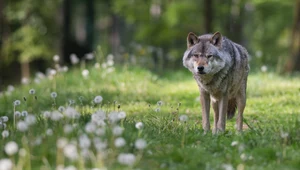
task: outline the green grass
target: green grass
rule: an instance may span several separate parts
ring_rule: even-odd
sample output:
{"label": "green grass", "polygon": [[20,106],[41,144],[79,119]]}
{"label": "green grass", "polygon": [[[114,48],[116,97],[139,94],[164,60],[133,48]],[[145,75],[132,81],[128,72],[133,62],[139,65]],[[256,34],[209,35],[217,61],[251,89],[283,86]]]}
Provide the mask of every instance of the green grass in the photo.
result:
{"label": "green grass", "polygon": [[[10,141],[15,141],[20,148],[24,148],[28,154],[22,157],[18,153],[12,156],[7,155],[3,149],[0,153],[0,159],[8,158],[14,161],[15,169],[55,169],[58,164],[73,165],[79,169],[103,168],[112,169],[176,169],[180,170],[205,169],[225,169],[229,167],[236,169],[279,169],[300,169],[300,110],[299,106],[300,86],[300,79],[296,77],[285,77],[270,73],[257,73],[249,75],[247,93],[248,97],[244,116],[247,125],[241,135],[234,130],[235,118],[227,121],[226,132],[220,135],[204,134],[201,128],[201,113],[198,88],[190,73],[185,70],[174,72],[169,72],[159,76],[144,69],[120,67],[111,73],[106,73],[106,69],[97,69],[89,67],[89,78],[83,78],[79,69],[74,69],[66,73],[60,73],[51,80],[42,80],[40,84],[32,84],[19,86],[11,94],[0,97],[0,115],[5,115],[9,117],[6,128],[10,133],[9,137],[0,140],[0,145],[4,147]],[[106,135],[100,136],[85,132],[85,126],[91,119],[91,115],[100,108],[107,113],[114,111],[125,111],[127,116],[117,124],[125,129],[121,136],[126,140],[126,145],[121,148],[116,148],[113,143],[116,138],[112,133],[113,125],[107,122],[105,129]],[[107,148],[98,153],[92,144],[88,151],[90,155],[86,158],[81,153],[76,161],[72,161],[65,157],[62,151],[56,144],[58,139],[65,138],[71,143],[79,145],[78,140],[82,134],[86,134],[92,141],[97,138],[107,142]],[[24,133],[14,128],[13,121],[14,108],[12,103],[16,100],[20,100],[22,105],[16,106],[16,110],[21,111],[26,110],[37,118],[37,122]],[[55,111],[60,106],[68,107],[70,99],[76,102],[71,106],[81,113],[81,118],[72,120],[65,118],[57,122],[46,119],[41,115],[45,111]],[[120,153],[132,153],[137,157],[134,165],[128,166],[118,163],[117,158]],[[134,141],[139,138],[146,139],[147,147],[140,151],[134,147]],[[63,130],[65,124],[74,125],[74,131],[66,135]],[[92,102],[96,95],[101,95],[103,99],[102,103],[97,105]],[[186,122],[182,122],[178,119],[180,115],[187,115],[190,119]],[[135,129],[136,122],[143,122],[144,126],[142,130]],[[55,101],[49,96],[54,90],[58,95]],[[36,94],[31,96],[28,92],[32,88],[36,90]],[[46,134],[47,129],[52,129],[53,135]],[[157,101],[164,101],[162,106],[157,105]],[[25,119],[21,116],[16,122]],[[214,121],[211,113],[211,121]],[[78,146],[78,152],[82,151]]]}

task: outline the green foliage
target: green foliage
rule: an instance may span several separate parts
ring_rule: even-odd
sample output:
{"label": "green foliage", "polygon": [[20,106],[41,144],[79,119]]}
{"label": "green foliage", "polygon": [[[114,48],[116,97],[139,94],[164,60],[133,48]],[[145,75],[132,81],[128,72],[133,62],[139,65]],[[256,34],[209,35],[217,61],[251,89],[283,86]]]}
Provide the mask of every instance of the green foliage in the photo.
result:
{"label": "green foliage", "polygon": [[[166,71],[162,77],[143,69],[134,67],[119,67],[112,73],[103,68],[98,69],[89,67],[89,76],[85,78],[81,76],[81,70],[75,69],[67,73],[60,73],[50,80],[44,80],[37,84],[24,85],[16,88],[10,95],[6,94],[0,98],[0,115],[7,115],[9,119],[7,126],[11,136],[0,141],[0,145],[4,146],[8,141],[16,141],[21,149],[28,147],[31,156],[31,163],[32,169],[50,168],[55,170],[57,163],[57,156],[61,156],[56,144],[58,138],[64,137],[73,142],[83,133],[87,122],[91,119],[89,115],[99,108],[109,112],[116,109],[120,103],[120,109],[126,112],[127,116],[122,125],[125,130],[123,136],[128,143],[124,148],[119,149],[113,148],[113,137],[108,125],[105,136],[109,149],[107,160],[98,157],[74,162],[65,159],[65,165],[83,166],[92,168],[101,164],[110,169],[227,169],[234,168],[274,170],[287,169],[298,169],[299,165],[300,140],[299,94],[300,82],[298,77],[283,77],[270,73],[253,73],[249,76],[247,93],[248,97],[245,113],[245,125],[243,134],[237,133],[234,128],[235,118],[227,121],[227,131],[221,135],[204,134],[201,128],[201,120],[198,88],[190,73],[186,71],[170,72]],[[21,100],[21,105],[17,106],[17,110],[27,110],[38,117],[37,123],[31,127],[29,131],[24,133],[14,129],[12,121],[13,109],[12,102],[17,99]],[[46,110],[55,111],[60,106],[69,106],[69,100],[76,101],[72,106],[82,114],[81,118],[71,122],[66,119],[60,122],[47,121],[40,115]],[[131,152],[141,156],[133,167],[128,167],[117,163],[117,155],[122,152]],[[148,146],[144,151],[139,152],[131,145],[138,136],[147,140]],[[76,125],[72,133],[66,135],[63,131],[63,125],[71,123]],[[100,105],[96,105],[91,102],[96,95],[101,95],[104,100]],[[134,128],[135,123],[140,121],[144,123],[144,128],[140,133]],[[184,114],[189,117],[188,122],[179,122],[178,117]],[[58,95],[53,106],[53,100],[50,96],[51,91],[56,91]],[[36,91],[34,96],[27,92],[33,87]],[[42,144],[37,147],[35,143],[38,139],[42,139]],[[49,128],[53,130],[53,135],[49,136],[46,132]],[[0,157],[5,158],[9,157],[2,151]],[[95,147],[89,150],[95,155]],[[157,101],[163,101],[163,105],[158,105]],[[28,140],[25,144],[23,135]],[[22,100],[25,96],[26,101]],[[211,113],[211,122],[213,117]]]}

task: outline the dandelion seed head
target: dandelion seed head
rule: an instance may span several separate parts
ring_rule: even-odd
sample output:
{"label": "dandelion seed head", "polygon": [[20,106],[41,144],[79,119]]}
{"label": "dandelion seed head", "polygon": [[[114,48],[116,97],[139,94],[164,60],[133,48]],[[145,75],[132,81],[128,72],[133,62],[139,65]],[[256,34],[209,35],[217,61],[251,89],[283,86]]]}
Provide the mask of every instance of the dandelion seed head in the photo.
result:
{"label": "dandelion seed head", "polygon": [[130,153],[122,153],[118,155],[118,159],[117,157],[119,163],[121,164],[130,166],[134,164],[136,160],[136,158],[134,154]]}
{"label": "dandelion seed head", "polygon": [[85,68],[82,72],[82,76],[85,78],[87,78],[89,74],[89,71],[86,69]]}
{"label": "dandelion seed head", "polygon": [[94,67],[97,69],[100,68],[100,64],[98,63],[99,62],[95,63]]}
{"label": "dandelion seed head", "polygon": [[59,106],[58,111],[63,112],[65,111],[65,107],[63,106]]}
{"label": "dandelion seed head", "polygon": [[58,55],[54,55],[53,58],[54,63],[55,62],[59,62],[60,58]]}
{"label": "dandelion seed head", "polygon": [[105,128],[97,128],[95,131],[95,133],[96,135],[101,136],[105,135]]}
{"label": "dandelion seed head", "polygon": [[11,156],[12,155],[13,155],[18,152],[18,146],[16,142],[12,141],[8,142],[5,146],[4,149],[7,155]]}
{"label": "dandelion seed head", "polygon": [[52,136],[53,134],[53,130],[51,129],[47,129],[46,132],[47,137],[48,136]]}
{"label": "dandelion seed head", "polygon": [[94,99],[94,103],[98,104],[102,102],[103,99],[102,96],[96,96]]}
{"label": "dandelion seed head", "polygon": [[102,151],[107,148],[107,142],[106,141],[102,141],[98,138],[95,138],[93,142],[95,147],[98,152],[101,151]]}
{"label": "dandelion seed head", "polygon": [[3,138],[7,138],[9,135],[9,131],[8,130],[4,130],[2,133],[2,136]]}
{"label": "dandelion seed head", "polygon": [[20,100],[15,100],[14,102],[14,106],[17,106],[21,104]]}
{"label": "dandelion seed head", "polygon": [[51,113],[51,117],[50,115],[51,120],[56,121],[58,121],[62,119],[63,117],[63,116],[60,112],[56,111],[54,111]]}
{"label": "dandelion seed head", "polygon": [[68,124],[64,126],[64,133],[67,134],[71,133],[73,130],[73,126]]}
{"label": "dandelion seed head", "polygon": [[147,145],[147,142],[143,139],[137,139],[135,142],[135,147],[140,150],[145,149]]}
{"label": "dandelion seed head", "polygon": [[5,159],[7,158],[3,159],[0,159],[0,170],[12,170],[13,168],[13,164],[11,160],[9,159]]}
{"label": "dandelion seed head", "polygon": [[19,121],[17,124],[17,129],[22,132],[24,132],[28,130],[28,126],[26,122],[24,121]]}
{"label": "dandelion seed head", "polygon": [[41,137],[37,137],[32,143],[32,145],[37,146],[41,145],[42,141],[42,138]]}
{"label": "dandelion seed head", "polygon": [[123,119],[126,118],[126,113],[123,111],[122,111],[118,113],[118,117],[119,119]]}
{"label": "dandelion seed head", "polygon": [[156,108],[155,111],[156,112],[160,112],[160,108]]}
{"label": "dandelion seed head", "polygon": [[64,115],[65,113],[65,116],[71,119],[76,119],[80,117],[80,114],[72,107],[67,107],[65,110]]}
{"label": "dandelion seed head", "polygon": [[114,144],[117,148],[123,147],[126,143],[125,139],[121,137],[119,137],[115,139]]}
{"label": "dandelion seed head", "polygon": [[43,117],[47,119],[48,118],[50,118],[51,114],[52,113],[48,111],[44,111],[43,113]]}
{"label": "dandelion seed head", "polygon": [[27,77],[23,77],[21,80],[21,84],[22,84],[26,85],[29,84],[30,81],[29,80]]}
{"label": "dandelion seed head", "polygon": [[2,120],[2,122],[8,122],[9,119],[8,116],[2,116],[0,120]]}
{"label": "dandelion seed head", "polygon": [[8,85],[7,90],[9,92],[13,92],[15,89],[13,85]]}
{"label": "dandelion seed head", "polygon": [[261,68],[262,73],[263,72],[267,72],[268,68],[266,65],[263,65]]}
{"label": "dandelion seed head", "polygon": [[85,56],[86,59],[90,60],[94,59],[94,54],[92,53],[87,53]]}
{"label": "dandelion seed head", "polygon": [[27,124],[28,125],[32,125],[36,123],[36,117],[33,115],[30,114],[25,117],[25,121]]}
{"label": "dandelion seed head", "polygon": [[114,136],[120,136],[123,132],[124,130],[125,129],[119,126],[115,126],[115,128],[114,126],[112,131]]}
{"label": "dandelion seed head", "polygon": [[21,115],[24,117],[28,116],[28,112],[26,111],[22,111]]}
{"label": "dandelion seed head", "polygon": [[185,122],[188,121],[188,116],[186,115],[181,115],[179,118],[179,119],[181,122]]}
{"label": "dandelion seed head", "polygon": [[56,92],[52,92],[51,95],[52,98],[56,98],[57,97],[57,93]]}
{"label": "dandelion seed head", "polygon": [[231,146],[235,146],[239,144],[239,142],[237,141],[233,141],[231,144]]}
{"label": "dandelion seed head", "polygon": [[74,65],[79,63],[79,59],[76,54],[71,54],[70,57],[71,63]]}
{"label": "dandelion seed head", "polygon": [[85,149],[89,148],[91,144],[91,142],[89,138],[86,134],[84,134],[80,136],[79,139],[79,144],[80,148]]}
{"label": "dandelion seed head", "polygon": [[157,104],[158,106],[162,106],[163,104],[163,102],[162,101],[158,101]]}
{"label": "dandelion seed head", "polygon": [[19,111],[15,111],[14,116],[17,118],[21,117],[21,113]]}
{"label": "dandelion seed head", "polygon": [[29,92],[29,94],[33,95],[34,93],[35,95],[35,89],[30,89]]}
{"label": "dandelion seed head", "polygon": [[68,142],[67,138],[62,137],[56,140],[58,141],[56,143],[57,147],[61,149],[65,147],[68,143]]}
{"label": "dandelion seed head", "polygon": [[21,157],[25,157],[27,153],[25,149],[24,148],[20,148],[19,153],[19,154]]}
{"label": "dandelion seed head", "polygon": [[140,130],[144,127],[144,124],[141,122],[137,122],[135,125],[136,128]]}
{"label": "dandelion seed head", "polygon": [[107,66],[111,66],[110,67],[114,65],[114,61],[112,60],[108,60],[107,62]]}
{"label": "dandelion seed head", "polygon": [[70,165],[66,167],[62,170],[77,170],[77,168],[75,166],[71,165]]}
{"label": "dandelion seed head", "polygon": [[72,161],[74,161],[78,159],[78,155],[77,148],[75,144],[67,144],[63,149],[64,155],[69,159]]}
{"label": "dandelion seed head", "polygon": [[222,166],[224,170],[234,170],[233,166],[230,164],[223,164]]}
{"label": "dandelion seed head", "polygon": [[115,111],[112,112],[108,114],[108,118],[111,123],[115,123],[119,121],[118,112],[113,112]]}
{"label": "dandelion seed head", "polygon": [[88,133],[93,133],[96,129],[97,128],[95,124],[91,122],[87,123],[85,127],[85,131]]}

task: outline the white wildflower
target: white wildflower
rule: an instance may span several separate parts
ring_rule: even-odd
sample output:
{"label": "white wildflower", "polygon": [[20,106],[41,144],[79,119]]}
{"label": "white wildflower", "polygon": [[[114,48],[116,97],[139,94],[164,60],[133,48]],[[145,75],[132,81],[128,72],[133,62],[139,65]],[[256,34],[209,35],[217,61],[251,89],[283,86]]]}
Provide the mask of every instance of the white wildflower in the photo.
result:
{"label": "white wildflower", "polygon": [[16,142],[12,141],[8,142],[5,146],[4,149],[7,155],[11,156],[12,155],[13,155],[18,152],[18,146]]}
{"label": "white wildflower", "polygon": [[58,55],[54,55],[53,58],[54,63],[55,62],[59,62],[60,58]]}
{"label": "white wildflower", "polygon": [[39,79],[44,79],[45,78],[45,74],[41,72],[38,72],[34,75]]}
{"label": "white wildflower", "polygon": [[186,122],[188,120],[188,116],[186,115],[181,115],[179,118],[180,121],[182,122]]}
{"label": "white wildflower", "polygon": [[86,59],[90,60],[94,59],[94,54],[92,53],[87,53],[85,56]]}
{"label": "white wildflower", "polygon": [[124,119],[126,117],[126,113],[123,111],[122,111],[118,113],[118,118],[120,119]]}
{"label": "white wildflower", "polygon": [[34,146],[38,146],[41,145],[42,141],[42,138],[41,137],[37,137],[32,143]]}
{"label": "white wildflower", "polygon": [[28,114],[30,115],[26,116],[25,121],[27,124],[28,125],[32,125],[36,123],[36,117],[34,115]]}
{"label": "white wildflower", "polygon": [[9,159],[5,159],[7,158],[3,159],[0,159],[0,170],[12,170],[13,168],[13,164],[11,160]]}
{"label": "white wildflower", "polygon": [[156,108],[155,111],[156,112],[160,112],[160,108]]}
{"label": "white wildflower", "polygon": [[114,58],[113,54],[108,54],[107,59],[108,60],[113,60]]}
{"label": "white wildflower", "polygon": [[70,57],[71,62],[73,65],[79,63],[79,59],[76,54],[71,54]]}
{"label": "white wildflower", "polygon": [[102,96],[96,96],[94,99],[94,103],[98,104],[102,102],[103,99]]}
{"label": "white wildflower", "polygon": [[85,78],[87,78],[89,74],[89,71],[86,69],[85,68],[82,72],[82,76]]}
{"label": "white wildflower", "polygon": [[14,86],[12,85],[8,85],[7,90],[7,91],[11,92],[15,90]]}
{"label": "white wildflower", "polygon": [[124,130],[125,129],[119,126],[115,126],[112,131],[114,136],[120,136],[123,132]]}
{"label": "white wildflower", "polygon": [[95,63],[94,67],[97,69],[100,68],[100,64],[98,63],[99,62]]}
{"label": "white wildflower", "polygon": [[97,128],[95,131],[95,133],[96,135],[101,136],[105,135],[105,128]]}
{"label": "white wildflower", "polygon": [[85,147],[85,149],[90,147],[91,143],[90,139],[89,138],[86,134],[84,134],[80,136],[79,139],[79,144],[80,148],[84,149]]}
{"label": "white wildflower", "polygon": [[58,111],[63,112],[65,111],[65,107],[63,106],[59,106]]}
{"label": "white wildflower", "polygon": [[135,142],[135,146],[136,148],[141,150],[145,148],[146,148],[147,144],[147,142],[143,139],[137,139]]}
{"label": "white wildflower", "polygon": [[101,120],[105,120],[106,119],[106,115],[104,111],[100,110],[96,111],[96,112],[92,114],[91,119],[92,117],[92,122],[97,122]]}
{"label": "white wildflower", "polygon": [[29,92],[29,94],[33,95],[34,93],[35,95],[35,89],[30,89]]}
{"label": "white wildflower", "polygon": [[51,67],[48,71],[48,75],[51,77],[55,76],[57,73],[58,72],[54,69],[51,69]]}
{"label": "white wildflower", "polygon": [[142,122],[137,122],[135,125],[136,128],[140,130],[141,129],[145,126],[144,125]]}
{"label": "white wildflower", "polygon": [[6,116],[2,116],[0,122],[2,119],[2,122],[6,122],[10,119]]}
{"label": "white wildflower", "polygon": [[28,112],[26,111],[22,111],[21,115],[24,117],[28,116]]}
{"label": "white wildflower", "polygon": [[283,138],[287,138],[289,135],[289,133],[287,132],[281,131],[280,135],[282,139]]}
{"label": "white wildflower", "polygon": [[51,95],[52,98],[56,98],[57,97],[57,93],[56,92],[52,92]]}
{"label": "white wildflower", "polygon": [[47,119],[48,118],[50,118],[51,114],[52,113],[48,111],[44,111],[43,113],[43,117]]}
{"label": "white wildflower", "polygon": [[22,132],[24,132],[28,130],[28,126],[26,122],[24,121],[19,121],[17,124],[17,129]]}
{"label": "white wildflower", "polygon": [[14,116],[17,118],[21,117],[21,113],[19,111],[15,111]]}
{"label": "white wildflower", "polygon": [[67,72],[68,70],[68,66],[63,66],[62,68],[62,72]]}
{"label": "white wildflower", "polygon": [[163,104],[163,102],[162,101],[158,101],[157,104],[158,106],[162,106]]}
{"label": "white wildflower", "polygon": [[61,149],[65,147],[68,143],[68,142],[67,138],[62,137],[62,138],[57,139],[56,146],[57,144],[57,147]]}
{"label": "white wildflower", "polygon": [[115,122],[119,121],[118,113],[116,112],[112,112],[108,114],[108,119],[109,119],[111,123],[117,123]]}
{"label": "white wildflower", "polygon": [[85,127],[85,131],[88,133],[93,133],[96,129],[97,128],[95,124],[91,122],[87,123]]}
{"label": "white wildflower", "polygon": [[222,167],[224,170],[234,170],[233,166],[230,164],[223,164]]}
{"label": "white wildflower", "polygon": [[71,119],[76,119],[80,117],[80,114],[72,107],[68,107],[64,110],[66,111],[64,112],[66,117],[67,117]]}
{"label": "white wildflower", "polygon": [[62,170],[77,170],[77,168],[75,166],[71,165],[70,165],[66,167]]}
{"label": "white wildflower", "polygon": [[248,160],[247,159],[247,155],[244,153],[243,152],[240,156],[240,158],[244,161]]}
{"label": "white wildflower", "polygon": [[231,144],[231,146],[235,146],[239,144],[239,142],[237,141],[233,141]]}
{"label": "white wildflower", "polygon": [[24,77],[21,79],[21,83],[25,85],[28,84],[29,84],[30,81],[29,80],[27,77]]}
{"label": "white wildflower", "polygon": [[63,118],[63,116],[60,112],[56,111],[53,111],[51,115],[51,120],[56,121],[58,121]]}
{"label": "white wildflower", "polygon": [[118,159],[117,157],[119,163],[121,164],[130,166],[134,164],[136,160],[136,158],[134,154],[130,153],[122,153],[118,155]]}
{"label": "white wildflower", "polygon": [[95,138],[93,142],[95,147],[97,150],[98,151],[102,151],[107,148],[107,142],[106,141],[102,141],[98,138]]}
{"label": "white wildflower", "polygon": [[68,134],[72,132],[73,130],[73,126],[68,124],[66,125],[64,125],[64,133]]}
{"label": "white wildflower", "polygon": [[67,144],[63,149],[63,150],[65,157],[66,157],[71,160],[73,161],[77,160],[78,156],[77,148],[75,144]]}
{"label": "white wildflower", "polygon": [[261,68],[262,73],[263,72],[267,72],[268,68],[266,65],[263,65]]}
{"label": "white wildflower", "polygon": [[9,131],[5,130],[2,132],[2,136],[3,138],[7,138],[9,135]]}
{"label": "white wildflower", "polygon": [[114,65],[114,61],[112,60],[108,60],[107,62],[107,66],[113,66]]}
{"label": "white wildflower", "polygon": [[21,104],[20,100],[15,100],[14,102],[14,106],[17,106]]}
{"label": "white wildflower", "polygon": [[47,129],[46,132],[47,136],[52,136],[53,134],[53,130],[51,129]]}
{"label": "white wildflower", "polygon": [[126,143],[125,139],[121,137],[119,137],[115,139],[114,144],[117,148],[123,147]]}

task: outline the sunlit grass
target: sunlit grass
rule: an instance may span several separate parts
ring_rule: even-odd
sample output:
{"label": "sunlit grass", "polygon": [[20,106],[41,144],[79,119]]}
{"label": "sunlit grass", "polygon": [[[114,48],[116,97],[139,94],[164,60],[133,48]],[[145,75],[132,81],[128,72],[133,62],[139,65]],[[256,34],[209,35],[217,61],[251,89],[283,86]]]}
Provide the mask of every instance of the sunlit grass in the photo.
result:
{"label": "sunlit grass", "polygon": [[[82,76],[82,69],[77,68],[65,73],[57,73],[52,80],[44,79],[38,84],[21,85],[9,94],[5,91],[0,98],[0,116],[6,115],[10,119],[6,122],[6,128],[2,127],[0,133],[6,130],[10,133],[0,141],[0,145],[4,147],[9,141],[14,141],[19,145],[18,152],[11,157],[4,150],[0,154],[1,159],[7,158],[13,161],[14,169],[53,169],[73,166],[77,169],[87,168],[126,169],[237,169],[297,169],[300,165],[300,110],[299,106],[300,88],[300,79],[296,77],[284,77],[269,73],[260,73],[250,74],[248,81],[247,104],[244,115],[246,124],[243,134],[238,134],[234,128],[235,119],[228,120],[226,133],[221,135],[204,134],[201,128],[201,110],[198,87],[190,73],[183,69],[178,72],[167,72],[161,76],[137,67],[118,67],[112,72],[102,68],[88,67],[89,75]],[[91,115],[100,109],[107,113],[125,111],[127,118],[119,120],[116,124],[108,122],[105,128],[105,135],[101,136],[90,133],[86,129],[91,120]],[[35,115],[36,121],[27,131],[21,132],[14,127],[13,122],[14,108],[13,103],[16,99],[22,101],[15,109],[21,112],[25,110],[31,115]],[[47,120],[43,115],[44,111],[54,112],[58,110],[60,106],[73,108],[82,115],[77,119],[69,119],[65,117],[59,121]],[[75,161],[67,157],[56,143],[62,138],[67,139],[68,143],[76,146],[79,155]],[[127,166],[117,159],[122,153],[133,154],[135,158],[130,165],[130,157]],[[97,150],[93,144],[95,138],[107,142],[107,146],[101,151]],[[80,141],[85,139],[85,134],[93,143],[84,152],[80,146]],[[136,148],[134,143],[139,138],[147,140],[147,148],[140,150]],[[119,136],[125,139],[126,146],[118,148],[114,143]],[[113,135],[113,129],[116,125],[122,127],[125,131],[120,135]],[[103,96],[103,101],[97,105],[93,100],[98,95]],[[143,122],[144,127],[139,130],[135,126],[137,122]],[[71,133],[66,133],[65,125],[70,125],[73,129]],[[188,115],[188,121],[182,121],[178,119],[182,115]],[[51,98],[51,92],[57,92],[57,98]],[[29,94],[29,89],[34,89],[36,94]],[[17,118],[16,123],[27,118]],[[20,156],[24,151],[31,154]],[[213,118],[211,113],[211,122]]]}

